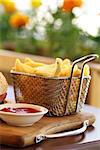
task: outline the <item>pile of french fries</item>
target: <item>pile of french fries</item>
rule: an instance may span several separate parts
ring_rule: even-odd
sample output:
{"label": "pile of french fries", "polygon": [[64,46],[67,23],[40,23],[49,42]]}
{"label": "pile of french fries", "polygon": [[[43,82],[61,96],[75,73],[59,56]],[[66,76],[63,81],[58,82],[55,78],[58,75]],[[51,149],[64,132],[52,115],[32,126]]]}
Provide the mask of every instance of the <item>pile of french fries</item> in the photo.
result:
{"label": "pile of french fries", "polygon": [[[47,64],[36,62],[32,60],[29,58],[25,58],[23,63],[18,59],[16,59],[15,66],[11,69],[14,71],[18,72],[22,72],[32,74],[38,75],[46,77],[70,77],[72,66],[71,61],[69,59],[65,59],[63,60],[60,58],[56,58],[55,63],[51,64]],[[76,77],[80,76],[81,72],[81,71],[76,64],[74,68],[73,76]],[[89,66],[86,64],[84,68],[84,76],[89,76],[90,72]]]}

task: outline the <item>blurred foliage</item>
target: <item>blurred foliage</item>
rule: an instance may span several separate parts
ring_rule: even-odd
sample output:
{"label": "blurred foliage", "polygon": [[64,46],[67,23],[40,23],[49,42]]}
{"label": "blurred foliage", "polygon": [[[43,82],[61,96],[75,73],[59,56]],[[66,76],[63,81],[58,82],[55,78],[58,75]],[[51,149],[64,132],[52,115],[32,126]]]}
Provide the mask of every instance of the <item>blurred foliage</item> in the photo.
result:
{"label": "blurred foliage", "polygon": [[[92,53],[96,53],[100,55],[100,31],[97,36],[98,37],[93,37],[90,35],[84,32],[71,22],[75,17],[73,13],[71,11],[69,12],[63,12],[62,10],[58,9],[59,10],[54,13],[52,13],[49,9],[49,12],[54,20],[51,22],[47,21],[45,17],[45,15],[40,22],[38,20],[34,21],[34,18],[37,18],[35,10],[31,10],[30,12],[27,12],[27,14],[30,18],[31,22],[33,20],[31,23],[27,25],[26,23],[22,23],[22,26],[15,28],[11,26],[10,21],[12,14],[10,13],[5,12],[0,14],[0,48],[11,50],[19,52],[23,52],[28,53],[48,56],[55,57],[61,57],[63,58],[68,57],[72,59],[73,60],[84,55]],[[36,29],[41,26],[45,29],[43,38],[42,36],[41,38],[41,33]],[[20,20],[21,19],[17,16],[14,21],[14,24],[21,25]],[[41,22],[45,22],[44,26],[41,25]],[[34,24],[30,28],[30,24]]]}
{"label": "blurred foliage", "polygon": [[[55,14],[53,16],[55,19],[56,20],[60,18],[61,18],[62,22],[62,26],[58,29],[55,29],[54,26],[55,21],[53,24],[47,24],[46,28],[48,44],[48,48],[49,52],[48,54],[56,57],[60,56],[65,57],[69,57],[73,59],[77,58],[84,55],[91,53],[96,53],[100,54],[100,44],[99,46],[100,40],[100,36],[95,38],[91,36],[84,32],[72,23],[72,19],[75,17],[72,13],[68,13],[62,12],[60,10]],[[96,40],[97,39],[99,40]]]}

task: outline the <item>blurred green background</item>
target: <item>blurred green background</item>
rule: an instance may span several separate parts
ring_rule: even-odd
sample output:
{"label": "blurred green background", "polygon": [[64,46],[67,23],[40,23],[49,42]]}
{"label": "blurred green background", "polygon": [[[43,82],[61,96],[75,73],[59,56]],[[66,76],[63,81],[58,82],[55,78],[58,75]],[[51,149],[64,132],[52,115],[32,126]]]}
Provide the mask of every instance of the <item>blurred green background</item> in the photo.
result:
{"label": "blurred green background", "polygon": [[[28,53],[36,55],[40,55],[52,57],[60,57],[64,58],[67,57],[73,60],[84,55],[86,55],[92,53],[96,53],[100,55],[100,29],[98,29],[98,33],[94,36],[84,31],[75,24],[74,21],[77,18],[73,10],[63,11],[58,6],[55,11],[48,7],[48,10],[43,13],[47,13],[45,15],[39,16],[39,8],[33,4],[33,7],[25,11],[21,12],[18,11],[16,7],[14,1],[9,0],[5,0],[5,4],[1,2],[0,7],[3,8],[0,12],[0,49],[4,49],[19,52]],[[29,17],[26,21],[24,17],[24,23],[22,17],[23,16]],[[22,14],[22,16],[21,17],[18,13]],[[7,3],[9,4],[7,8]]]}

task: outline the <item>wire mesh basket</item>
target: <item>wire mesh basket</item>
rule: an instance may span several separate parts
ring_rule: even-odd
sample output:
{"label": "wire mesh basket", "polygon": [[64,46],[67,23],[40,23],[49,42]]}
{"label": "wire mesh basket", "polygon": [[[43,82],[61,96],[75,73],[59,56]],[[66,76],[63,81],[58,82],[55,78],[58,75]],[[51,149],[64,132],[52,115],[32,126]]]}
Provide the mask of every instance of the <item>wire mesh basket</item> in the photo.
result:
{"label": "wire mesh basket", "polygon": [[[89,85],[91,77],[90,76],[86,77],[83,76],[83,72],[85,64],[90,61],[94,60],[97,56],[98,55],[90,55],[83,57],[73,62],[72,67],[71,76],[68,78],[64,77],[54,78],[48,78],[30,74],[12,71],[11,70],[11,75],[13,80],[14,90],[16,102],[21,103],[28,103],[40,105],[45,107],[48,108],[49,112],[48,113],[49,116],[61,116],[73,114],[81,111],[83,108],[88,90]],[[82,61],[84,61],[82,65],[81,74],[81,76],[79,77],[72,77],[75,64]]]}

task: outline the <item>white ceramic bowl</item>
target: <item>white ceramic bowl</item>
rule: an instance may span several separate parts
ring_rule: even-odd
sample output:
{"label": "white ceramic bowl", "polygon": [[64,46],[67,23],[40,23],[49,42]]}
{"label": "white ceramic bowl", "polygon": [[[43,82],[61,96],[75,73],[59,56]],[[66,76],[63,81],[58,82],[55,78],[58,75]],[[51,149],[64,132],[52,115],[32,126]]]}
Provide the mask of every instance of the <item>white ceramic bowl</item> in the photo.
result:
{"label": "white ceramic bowl", "polygon": [[10,104],[1,104],[0,106],[0,110],[2,110],[4,108],[10,108],[8,107],[13,108],[31,108],[41,111],[39,112],[33,113],[21,114],[9,112],[6,112],[0,111],[0,118],[8,124],[10,125],[17,126],[30,126],[41,119],[43,116],[43,115],[47,113],[48,111],[47,109],[41,106],[30,104],[18,103],[12,104],[8,103]]}

